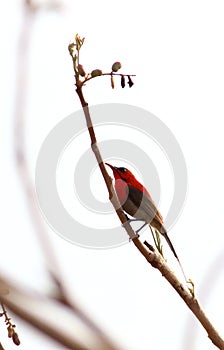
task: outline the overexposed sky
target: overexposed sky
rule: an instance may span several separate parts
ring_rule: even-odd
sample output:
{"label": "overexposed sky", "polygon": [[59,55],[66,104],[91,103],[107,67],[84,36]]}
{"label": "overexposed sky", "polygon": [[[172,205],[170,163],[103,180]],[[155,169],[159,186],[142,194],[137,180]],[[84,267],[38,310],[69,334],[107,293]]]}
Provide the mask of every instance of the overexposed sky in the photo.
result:
{"label": "overexposed sky", "polygon": [[[26,147],[32,179],[34,180],[36,162],[39,150],[48,133],[64,118],[80,109],[80,104],[75,92],[72,64],[67,48],[69,42],[77,32],[86,39],[81,58],[81,62],[87,71],[98,68],[109,72],[113,61],[122,61],[122,72],[136,74],[134,87],[121,89],[117,80],[115,89],[111,90],[109,79],[101,78],[90,81],[84,89],[85,96],[90,105],[109,103],[122,103],[144,108],[162,120],[176,137],[184,155],[188,173],[188,194],[182,214],[169,234],[187,273],[195,281],[196,294],[216,327],[223,335],[223,283],[224,239],[222,223],[224,187],[223,152],[223,140],[224,50],[223,45],[224,21],[224,6],[222,1],[162,1],[114,2],[96,1],[67,1],[59,1],[62,7],[55,10],[40,7],[33,20],[28,71],[28,92],[26,98]],[[61,238],[49,227],[49,238],[54,249],[68,290],[117,343],[129,350],[164,349],[168,346],[174,350],[209,350],[215,348],[183,303],[157,271],[153,270],[138,253],[130,243],[114,249],[96,250],[81,248]],[[1,143],[1,180],[0,184],[1,202],[1,242],[0,271],[20,284],[42,292],[48,292],[52,289],[45,269],[44,258],[30,219],[13,156],[13,124],[15,109],[16,78],[18,73],[17,56],[19,39],[24,20],[21,1],[10,0],[0,4],[2,46],[0,78],[2,100],[0,137]],[[160,209],[165,219],[174,187],[172,173],[167,160],[151,140],[145,140],[137,131],[103,127],[95,130],[100,142],[116,137],[138,146],[147,153],[157,169],[161,187]],[[88,135],[84,133],[66,148],[59,164],[57,177],[58,191],[65,208],[72,214],[75,198],[72,181],[76,164],[88,147]],[[63,349],[37,333],[15,317],[22,344],[20,349]],[[93,194],[101,201],[107,201],[107,194],[96,169],[90,178],[90,186]],[[98,218],[80,207],[80,215],[97,227],[108,224],[98,224]],[[164,243],[165,253],[172,267],[179,273],[178,266]],[[5,347],[12,348],[7,338],[3,338],[4,330],[2,325],[1,340]],[[135,169],[137,177],[141,178],[141,169]],[[36,1],[38,5],[54,1]],[[144,237],[151,240],[146,231]],[[117,164],[122,164],[122,159],[118,159]]]}

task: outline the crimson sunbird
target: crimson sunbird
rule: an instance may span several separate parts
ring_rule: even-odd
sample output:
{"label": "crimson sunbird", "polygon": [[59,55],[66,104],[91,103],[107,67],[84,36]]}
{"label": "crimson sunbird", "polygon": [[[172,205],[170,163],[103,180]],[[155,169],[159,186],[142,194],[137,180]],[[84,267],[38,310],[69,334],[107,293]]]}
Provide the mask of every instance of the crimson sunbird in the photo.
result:
{"label": "crimson sunbird", "polygon": [[169,238],[165,227],[164,227],[162,215],[161,215],[147,190],[135,177],[131,172],[131,171],[124,167],[117,167],[110,165],[112,164],[104,163],[112,169],[115,180],[115,188],[117,195],[122,207],[125,212],[133,217],[138,220],[143,221],[153,227],[157,230],[163,235],[167,242],[171,250],[178,261],[182,270],[183,270],[178,257],[171,241]]}

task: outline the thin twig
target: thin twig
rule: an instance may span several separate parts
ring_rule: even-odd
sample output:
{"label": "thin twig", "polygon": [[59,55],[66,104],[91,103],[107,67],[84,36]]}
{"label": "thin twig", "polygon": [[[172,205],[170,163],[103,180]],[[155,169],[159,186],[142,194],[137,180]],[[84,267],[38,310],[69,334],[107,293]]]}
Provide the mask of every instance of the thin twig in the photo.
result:
{"label": "thin twig", "polygon": [[[125,75],[126,76],[133,77],[137,76],[133,74],[123,74],[111,72],[107,73],[102,73],[102,75],[100,75],[101,77],[106,76],[120,76],[120,77]],[[96,78],[91,76],[86,78],[84,79],[86,80],[82,81],[81,86],[85,85],[86,82],[91,80],[92,79]]]}
{"label": "thin twig", "polygon": [[2,312],[1,315],[2,317],[4,314],[5,319],[5,323],[7,327],[8,335],[9,338],[13,338],[12,339],[15,345],[20,345],[20,340],[18,335],[15,329],[16,327],[16,325],[11,322],[11,318],[8,315],[8,313],[5,306],[3,302],[1,301]]}

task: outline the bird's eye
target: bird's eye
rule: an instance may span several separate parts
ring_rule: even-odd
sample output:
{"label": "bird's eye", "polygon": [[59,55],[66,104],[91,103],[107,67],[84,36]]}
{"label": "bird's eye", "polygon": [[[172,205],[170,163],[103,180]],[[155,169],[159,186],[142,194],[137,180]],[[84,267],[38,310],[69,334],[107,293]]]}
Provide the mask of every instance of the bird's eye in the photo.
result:
{"label": "bird's eye", "polygon": [[119,167],[118,170],[124,173],[128,170],[127,169],[123,167]]}

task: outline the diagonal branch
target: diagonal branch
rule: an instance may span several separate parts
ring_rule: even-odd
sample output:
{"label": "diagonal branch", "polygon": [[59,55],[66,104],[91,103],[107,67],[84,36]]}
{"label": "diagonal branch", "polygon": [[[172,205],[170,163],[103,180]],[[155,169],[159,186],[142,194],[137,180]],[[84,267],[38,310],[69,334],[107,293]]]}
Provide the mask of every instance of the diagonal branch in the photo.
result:
{"label": "diagonal branch", "polygon": [[[82,89],[83,85],[79,78],[79,74],[75,74],[76,84],[76,90],[83,109],[91,142],[91,147],[97,161],[109,193],[109,198],[124,228],[136,247],[139,251],[151,265],[153,267],[159,270],[165,278],[180,296],[207,332],[208,336],[211,340],[219,349],[224,350],[224,341],[210,321],[194,296],[189,289],[182,285],[174,273],[169,267],[163,257],[146,242],[143,243],[150,249],[148,251],[139,239],[137,234],[133,230],[129,222],[128,222],[125,214],[118,199],[109,174],[108,174],[98,147],[96,137],[87,102],[85,100]],[[74,67],[74,56],[70,53],[72,57]]]}

